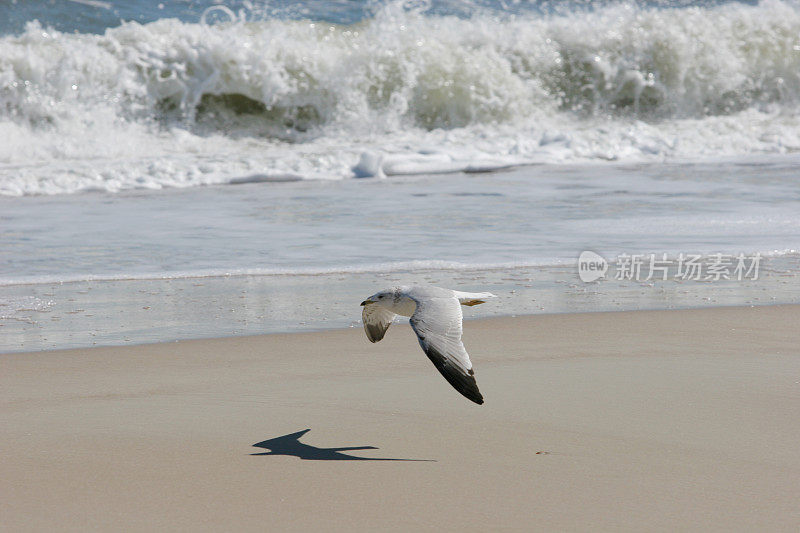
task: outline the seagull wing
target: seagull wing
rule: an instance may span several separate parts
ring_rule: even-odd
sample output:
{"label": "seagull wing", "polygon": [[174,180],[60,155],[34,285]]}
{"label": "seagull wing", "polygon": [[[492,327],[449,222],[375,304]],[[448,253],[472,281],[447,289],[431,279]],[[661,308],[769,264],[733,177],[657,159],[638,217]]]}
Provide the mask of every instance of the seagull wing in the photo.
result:
{"label": "seagull wing", "polygon": [[362,312],[362,319],[367,338],[374,343],[380,341],[384,336],[389,327],[396,316],[396,314],[382,306],[375,303],[364,305]]}
{"label": "seagull wing", "polygon": [[463,395],[475,403],[482,404],[483,398],[477,385],[469,356],[461,340],[462,334],[462,314],[459,301],[456,296],[450,297],[438,297],[417,300],[417,308],[410,320],[411,325],[418,337],[419,342],[423,350],[439,371],[451,385]]}

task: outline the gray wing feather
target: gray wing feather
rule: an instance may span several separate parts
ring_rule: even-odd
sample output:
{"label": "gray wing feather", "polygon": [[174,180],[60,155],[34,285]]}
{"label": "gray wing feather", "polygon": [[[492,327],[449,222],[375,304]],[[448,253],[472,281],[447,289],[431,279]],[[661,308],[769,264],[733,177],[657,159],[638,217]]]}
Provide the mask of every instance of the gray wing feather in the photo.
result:
{"label": "gray wing feather", "polygon": [[396,316],[396,314],[378,304],[372,303],[364,306],[362,310],[362,319],[366,335],[369,340],[374,343],[380,341],[384,336],[389,327]]}
{"label": "gray wing feather", "polygon": [[457,391],[475,403],[482,404],[483,398],[477,385],[469,356],[461,340],[462,334],[462,314],[458,299],[451,295],[450,297],[436,297],[419,301],[416,312],[412,316],[410,320],[411,325],[417,335],[421,347],[428,357],[443,376]]}

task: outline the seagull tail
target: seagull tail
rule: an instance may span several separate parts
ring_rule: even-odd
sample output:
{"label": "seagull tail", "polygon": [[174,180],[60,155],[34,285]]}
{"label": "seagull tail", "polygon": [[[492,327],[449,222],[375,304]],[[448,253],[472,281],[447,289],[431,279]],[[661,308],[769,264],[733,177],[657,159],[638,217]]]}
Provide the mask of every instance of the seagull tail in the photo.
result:
{"label": "seagull tail", "polygon": [[461,305],[472,306],[484,303],[487,299],[496,297],[495,295],[489,292],[475,293],[462,292],[458,291],[453,291],[458,299]]}

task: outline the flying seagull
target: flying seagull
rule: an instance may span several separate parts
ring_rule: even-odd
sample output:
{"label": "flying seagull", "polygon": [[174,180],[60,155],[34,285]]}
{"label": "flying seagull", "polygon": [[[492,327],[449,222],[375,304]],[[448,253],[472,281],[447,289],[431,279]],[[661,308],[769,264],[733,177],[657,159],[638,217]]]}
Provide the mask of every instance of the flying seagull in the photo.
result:
{"label": "flying seagull", "polygon": [[486,299],[496,297],[490,293],[468,293],[430,286],[401,286],[375,293],[360,304],[363,308],[362,317],[367,338],[373,343],[381,341],[396,315],[407,316],[423,350],[446,380],[460,393],[477,404],[483,404],[483,398],[478,388],[469,356],[462,342],[462,314],[460,305],[472,306],[484,303]]}

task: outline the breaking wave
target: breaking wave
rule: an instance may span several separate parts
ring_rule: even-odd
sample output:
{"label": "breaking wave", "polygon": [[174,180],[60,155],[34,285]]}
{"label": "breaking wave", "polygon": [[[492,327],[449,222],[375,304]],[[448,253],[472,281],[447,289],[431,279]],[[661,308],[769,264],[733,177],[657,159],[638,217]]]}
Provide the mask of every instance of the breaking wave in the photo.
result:
{"label": "breaking wave", "polygon": [[246,22],[231,12],[228,21],[215,24],[164,19],[146,24],[127,22],[100,35],[58,32],[31,21],[20,35],[0,37],[0,138],[0,194],[12,195],[190,186],[202,184],[480,170],[527,163],[779,153],[800,150],[800,10],[794,2],[772,0],[753,5],[734,4],[663,9],[620,4],[562,15],[476,13],[468,17],[429,14],[397,4],[383,5],[373,17],[350,25],[277,19]]}

